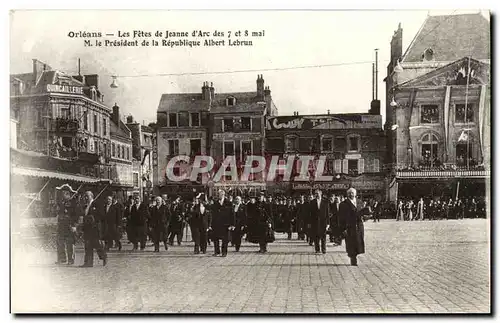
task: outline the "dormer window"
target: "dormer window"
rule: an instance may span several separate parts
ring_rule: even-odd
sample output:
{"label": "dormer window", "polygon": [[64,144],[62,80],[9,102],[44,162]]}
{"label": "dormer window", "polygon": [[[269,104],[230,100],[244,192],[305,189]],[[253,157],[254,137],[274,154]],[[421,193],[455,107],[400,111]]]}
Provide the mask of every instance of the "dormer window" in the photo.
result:
{"label": "dormer window", "polygon": [[434,59],[434,53],[433,49],[429,48],[427,48],[422,55],[422,60],[425,61],[433,61]]}
{"label": "dormer window", "polygon": [[227,106],[235,106],[236,102],[236,98],[232,97],[230,97],[226,99]]}

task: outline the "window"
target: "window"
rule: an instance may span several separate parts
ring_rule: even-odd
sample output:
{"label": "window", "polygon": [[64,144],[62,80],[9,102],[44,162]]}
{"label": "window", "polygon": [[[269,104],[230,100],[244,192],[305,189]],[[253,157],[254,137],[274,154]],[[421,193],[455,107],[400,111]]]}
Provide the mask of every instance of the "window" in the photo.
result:
{"label": "window", "polygon": [[133,174],[133,183],[134,187],[138,187],[139,185],[139,174],[135,172]]}
{"label": "window", "polygon": [[327,152],[333,151],[333,138],[331,137],[327,137],[327,136],[322,138],[322,151],[329,151]]}
{"label": "window", "polygon": [[83,115],[83,126],[84,130],[88,130],[88,124],[89,120],[88,117],[88,113],[86,110]]}
{"label": "window", "polygon": [[112,149],[111,153],[112,157],[115,157],[115,144],[113,143],[112,142],[111,151]]}
{"label": "window", "polygon": [[227,99],[227,106],[234,106],[236,102],[236,99],[234,97],[230,97],[228,98]]}
{"label": "window", "polygon": [[252,142],[250,141],[242,141],[241,144],[241,161],[244,161],[246,157],[246,156],[250,156],[253,154],[252,149]]}
{"label": "window", "polygon": [[356,175],[358,172],[358,160],[354,159],[349,159],[348,162],[348,174],[352,175]]}
{"label": "window", "polygon": [[244,130],[251,131],[251,118],[249,117],[242,117],[241,120],[241,129]]}
{"label": "window", "polygon": [[465,105],[466,104],[456,104],[455,107],[455,122],[458,123],[467,123],[474,122],[474,105],[472,104],[467,104],[467,109]]}
{"label": "window", "polygon": [[336,137],[334,141],[334,146],[337,151],[345,151],[347,146],[346,139],[345,137]]}
{"label": "window", "polygon": [[67,106],[62,106],[60,110],[61,114],[61,118],[65,119],[69,119],[70,117],[70,108]]}
{"label": "window", "polygon": [[351,136],[349,137],[348,138],[348,151],[352,151],[352,152],[361,150],[360,149],[360,145],[359,140],[360,142],[360,137],[358,136]]}
{"label": "window", "polygon": [[42,127],[46,126],[47,122],[43,115],[43,109],[40,105],[37,110],[37,122],[38,126],[42,126]]}
{"label": "window", "polygon": [[438,158],[438,139],[436,135],[432,134],[425,134],[422,139],[422,145],[421,152],[422,162],[423,166],[431,167],[440,165]]}
{"label": "window", "polygon": [[107,129],[106,118],[103,118],[103,136],[106,136],[107,134]]}
{"label": "window", "polygon": [[94,133],[97,133],[98,131],[98,119],[96,114],[94,114]]}
{"label": "window", "polygon": [[190,114],[191,118],[191,127],[199,127],[201,125],[200,120],[200,113],[192,113]]}
{"label": "window", "polygon": [[421,108],[421,123],[425,123],[430,124],[439,123],[439,115],[438,106],[436,105],[422,105]]}
{"label": "window", "polygon": [[123,146],[121,147],[121,151],[122,155],[121,153],[122,159],[125,159],[125,147]]}
{"label": "window", "polygon": [[130,151],[128,146],[126,149],[126,159],[129,160],[130,160]]}
{"label": "window", "polygon": [[223,155],[225,159],[228,156],[234,156],[234,142],[232,141],[225,141],[224,143],[223,150],[224,148]]}
{"label": "window", "polygon": [[179,112],[178,115],[178,126],[181,127],[189,127],[190,117],[189,113],[187,112]]}
{"label": "window", "polygon": [[99,153],[98,148],[98,141],[96,140],[94,140],[94,151],[97,155],[98,151]]}
{"label": "window", "polygon": [[[473,162],[472,161],[472,144],[469,140],[469,142],[459,142],[456,146],[456,162],[457,166],[461,167],[468,166],[472,166]],[[469,164],[467,164],[467,161],[469,161]]]}
{"label": "window", "polygon": [[224,118],[223,121],[223,132],[233,132],[234,130],[234,122],[233,118]]}
{"label": "window", "polygon": [[191,156],[194,156],[201,155],[201,139],[191,139],[190,142],[190,152]]}
{"label": "window", "polygon": [[177,113],[169,113],[169,127],[177,127],[178,125],[178,120]]}
{"label": "window", "polygon": [[174,139],[176,140],[168,140],[168,156],[175,156],[179,154],[179,144],[178,140]]}
{"label": "window", "polygon": [[380,172],[380,164],[379,159],[374,159],[373,168],[373,172]]}
{"label": "window", "polygon": [[107,149],[107,145],[105,142],[103,145],[103,153],[106,158],[108,154]]}
{"label": "window", "polygon": [[298,137],[294,136],[287,136],[285,142],[286,147],[286,151],[298,151],[299,149],[299,141]]}
{"label": "window", "polygon": [[72,137],[62,137],[62,145],[67,148],[71,148],[72,146]]}

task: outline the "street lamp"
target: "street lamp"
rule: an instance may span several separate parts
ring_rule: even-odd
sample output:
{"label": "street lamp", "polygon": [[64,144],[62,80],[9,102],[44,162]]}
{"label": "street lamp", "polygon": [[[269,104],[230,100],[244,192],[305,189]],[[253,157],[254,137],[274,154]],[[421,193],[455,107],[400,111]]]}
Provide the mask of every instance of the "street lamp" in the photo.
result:
{"label": "street lamp", "polygon": [[111,84],[110,85],[111,88],[118,88],[117,77],[118,76],[112,76],[112,80],[113,79]]}

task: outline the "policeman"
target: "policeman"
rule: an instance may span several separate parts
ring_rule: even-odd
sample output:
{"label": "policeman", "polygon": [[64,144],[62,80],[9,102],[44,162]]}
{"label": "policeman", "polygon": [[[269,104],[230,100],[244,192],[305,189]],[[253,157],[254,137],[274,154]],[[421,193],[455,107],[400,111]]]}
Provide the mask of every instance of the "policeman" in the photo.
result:
{"label": "policeman", "polygon": [[57,260],[56,264],[63,264],[74,265],[74,246],[76,242],[76,228],[78,221],[78,215],[76,212],[76,201],[71,197],[75,192],[69,184],[65,184],[60,187],[55,188],[62,193],[62,198],[58,205],[58,211],[57,218],[58,222],[57,231]]}

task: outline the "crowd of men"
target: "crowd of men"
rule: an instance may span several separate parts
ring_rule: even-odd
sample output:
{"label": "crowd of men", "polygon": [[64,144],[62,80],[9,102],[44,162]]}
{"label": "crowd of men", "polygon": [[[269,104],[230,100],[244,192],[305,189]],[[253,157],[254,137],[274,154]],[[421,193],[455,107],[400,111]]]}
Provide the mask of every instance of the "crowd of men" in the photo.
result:
{"label": "crowd of men", "polygon": [[326,253],[327,238],[336,245],[341,245],[345,239],[346,249],[352,265],[357,265],[357,255],[364,252],[364,235],[363,222],[368,216],[376,220],[380,210],[377,203],[371,207],[365,202],[356,200],[356,190],[352,188],[347,191],[347,197],[331,196],[330,198],[324,197],[321,190],[316,190],[312,196],[302,196],[297,200],[268,197],[262,192],[258,198],[252,197],[244,199],[239,196],[226,196],[226,191],[220,190],[215,198],[210,199],[203,193],[199,194],[191,201],[182,201],[181,196],[170,200],[167,195],[153,197],[150,201],[142,201],[139,195],[129,197],[128,201],[123,205],[112,195],[106,196],[104,205],[98,206],[91,191],[85,192],[85,198],[80,207],[71,198],[71,186],[63,190],[63,199],[58,209],[58,264],[74,264],[73,247],[79,232],[83,233],[85,248],[84,267],[93,267],[94,249],[105,266],[107,262],[107,252],[111,248],[122,250],[121,238],[125,232],[133,251],[145,250],[148,239],[153,243],[155,252],[160,252],[160,245],[166,250],[176,242],[181,245],[185,226],[189,225],[194,243],[194,254],[207,253],[207,246],[213,242],[213,256],[227,257],[229,242],[238,253],[243,240],[259,245],[259,253],[267,253],[269,243],[275,242],[275,232],[287,233],[287,239],[292,239],[293,233],[297,232],[297,239],[305,241],[313,246],[316,253]]}
{"label": "crowd of men", "polygon": [[415,201],[411,198],[402,199],[398,200],[396,210],[396,220],[406,221],[421,220],[455,219],[474,218],[486,218],[486,204],[484,198],[473,197],[462,199],[451,199],[436,200],[429,198],[425,198],[421,197],[418,201]]}

